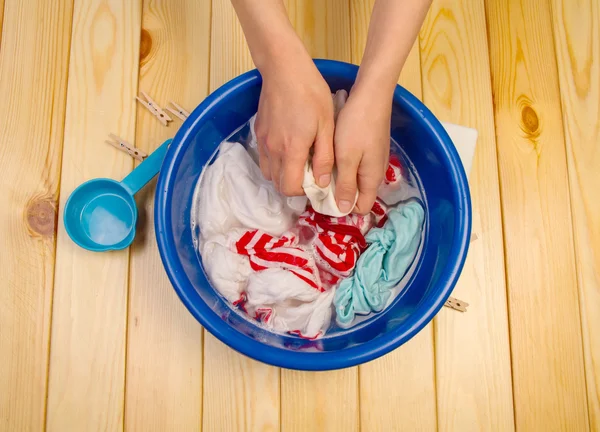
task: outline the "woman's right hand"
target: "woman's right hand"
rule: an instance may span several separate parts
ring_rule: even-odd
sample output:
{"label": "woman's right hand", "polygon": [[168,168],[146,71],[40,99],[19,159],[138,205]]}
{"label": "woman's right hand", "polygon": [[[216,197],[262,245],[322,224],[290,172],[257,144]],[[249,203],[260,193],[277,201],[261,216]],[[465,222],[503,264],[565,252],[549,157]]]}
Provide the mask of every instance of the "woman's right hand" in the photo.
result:
{"label": "woman's right hand", "polygon": [[296,196],[305,195],[302,187],[305,163],[314,144],[312,164],[316,182],[323,187],[329,185],[334,161],[333,136],[334,132],[334,120],[333,103],[329,87],[319,72],[299,39],[294,43],[287,44],[285,53],[263,64],[261,70],[263,82],[255,128],[258,144],[261,170],[266,179],[271,180],[277,190],[288,196]]}

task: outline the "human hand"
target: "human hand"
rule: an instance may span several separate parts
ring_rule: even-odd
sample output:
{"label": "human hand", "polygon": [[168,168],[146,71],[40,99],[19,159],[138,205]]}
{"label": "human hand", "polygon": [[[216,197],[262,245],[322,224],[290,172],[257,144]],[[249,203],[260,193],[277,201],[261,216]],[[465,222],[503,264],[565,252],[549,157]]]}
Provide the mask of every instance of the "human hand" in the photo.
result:
{"label": "human hand", "polygon": [[272,181],[276,189],[288,196],[299,196],[304,194],[302,187],[305,164],[309,156],[310,149],[314,144],[314,152],[312,162],[314,175],[319,186],[324,187],[330,184],[332,166],[334,161],[333,146],[334,121],[333,104],[330,89],[306,52],[293,55],[288,58],[262,70],[263,82],[255,128],[258,144],[260,168],[265,178]]}
{"label": "human hand", "polygon": [[337,169],[336,192],[336,200],[341,211],[345,212],[350,210],[356,196],[357,187],[359,194],[354,211],[361,214],[369,213],[377,196],[377,191],[383,179],[388,164],[390,144],[390,125],[392,101],[392,93],[383,91],[378,92],[355,85],[351,92],[347,102],[338,115],[334,138],[335,160]]}

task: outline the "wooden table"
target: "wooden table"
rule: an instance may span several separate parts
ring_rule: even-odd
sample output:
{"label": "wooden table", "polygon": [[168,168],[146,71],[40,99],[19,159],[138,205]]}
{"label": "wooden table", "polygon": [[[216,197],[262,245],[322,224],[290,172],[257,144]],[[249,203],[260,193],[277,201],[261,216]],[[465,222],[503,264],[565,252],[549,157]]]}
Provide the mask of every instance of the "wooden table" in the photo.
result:
{"label": "wooden table", "polygon": [[[165,128],[133,99],[143,89],[164,105],[171,99],[190,110],[219,85],[253,66],[230,0],[5,0],[0,0],[0,357],[0,431],[174,430],[417,431],[508,431],[600,431],[600,163],[600,0],[435,0],[400,80],[443,120],[476,128],[480,135],[471,177],[474,227],[477,237],[454,295],[472,304],[465,315],[446,309],[412,341],[383,358],[359,367],[329,373],[302,373],[265,366],[238,355],[204,331],[178,300],[163,270],[153,236],[152,186],[139,195],[141,218],[136,242],[128,251],[92,254],[76,248],[65,233],[61,211],[67,195],[82,181],[100,176],[120,179],[134,167],[132,158],[102,143],[111,131],[149,152],[176,131],[178,120]],[[373,0],[287,0],[290,18],[313,56],[360,62]]]}

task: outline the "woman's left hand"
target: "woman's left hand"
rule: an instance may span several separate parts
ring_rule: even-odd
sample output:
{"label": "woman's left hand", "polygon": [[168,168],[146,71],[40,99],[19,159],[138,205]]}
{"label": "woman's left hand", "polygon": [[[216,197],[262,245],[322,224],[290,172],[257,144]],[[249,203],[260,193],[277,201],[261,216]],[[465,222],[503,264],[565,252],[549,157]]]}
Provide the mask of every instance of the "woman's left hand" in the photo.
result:
{"label": "woman's left hand", "polygon": [[379,94],[368,88],[362,88],[357,84],[352,90],[346,104],[341,110],[337,119],[334,138],[335,156],[335,162],[337,167],[336,194],[336,200],[339,208],[343,212],[349,211],[353,203],[358,189],[359,195],[354,211],[361,214],[369,213],[377,196],[377,191],[384,177],[388,164],[390,144],[390,125],[392,102],[392,92]]}

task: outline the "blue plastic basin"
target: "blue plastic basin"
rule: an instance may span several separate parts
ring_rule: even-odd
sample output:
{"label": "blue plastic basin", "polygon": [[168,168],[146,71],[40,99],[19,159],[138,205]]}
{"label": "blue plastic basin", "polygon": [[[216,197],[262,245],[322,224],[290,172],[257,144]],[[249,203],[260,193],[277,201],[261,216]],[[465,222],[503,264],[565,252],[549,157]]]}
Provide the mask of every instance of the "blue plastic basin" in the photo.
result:
{"label": "blue plastic basin", "polygon": [[[158,179],[155,208],[156,235],[161,256],[167,273],[178,295],[195,318],[211,333],[230,347],[256,360],[286,368],[308,370],[327,370],[348,367],[369,361],[387,353],[409,340],[435,316],[450,295],[461,272],[468,250],[471,227],[471,201],[466,176],[454,145],[440,123],[420,101],[406,90],[398,86],[394,95],[391,135],[402,147],[414,165],[421,180],[427,208],[423,250],[415,272],[402,294],[383,312],[345,332],[335,333],[314,341],[269,332],[234,312],[209,283],[195,249],[190,218],[194,190],[201,172],[221,141],[246,122],[257,110],[262,80],[257,71],[250,71],[228,82],[204,100],[184,123],[171,144]],[[316,64],[333,91],[351,88],[358,70],[357,66],[335,61],[317,60]]]}

